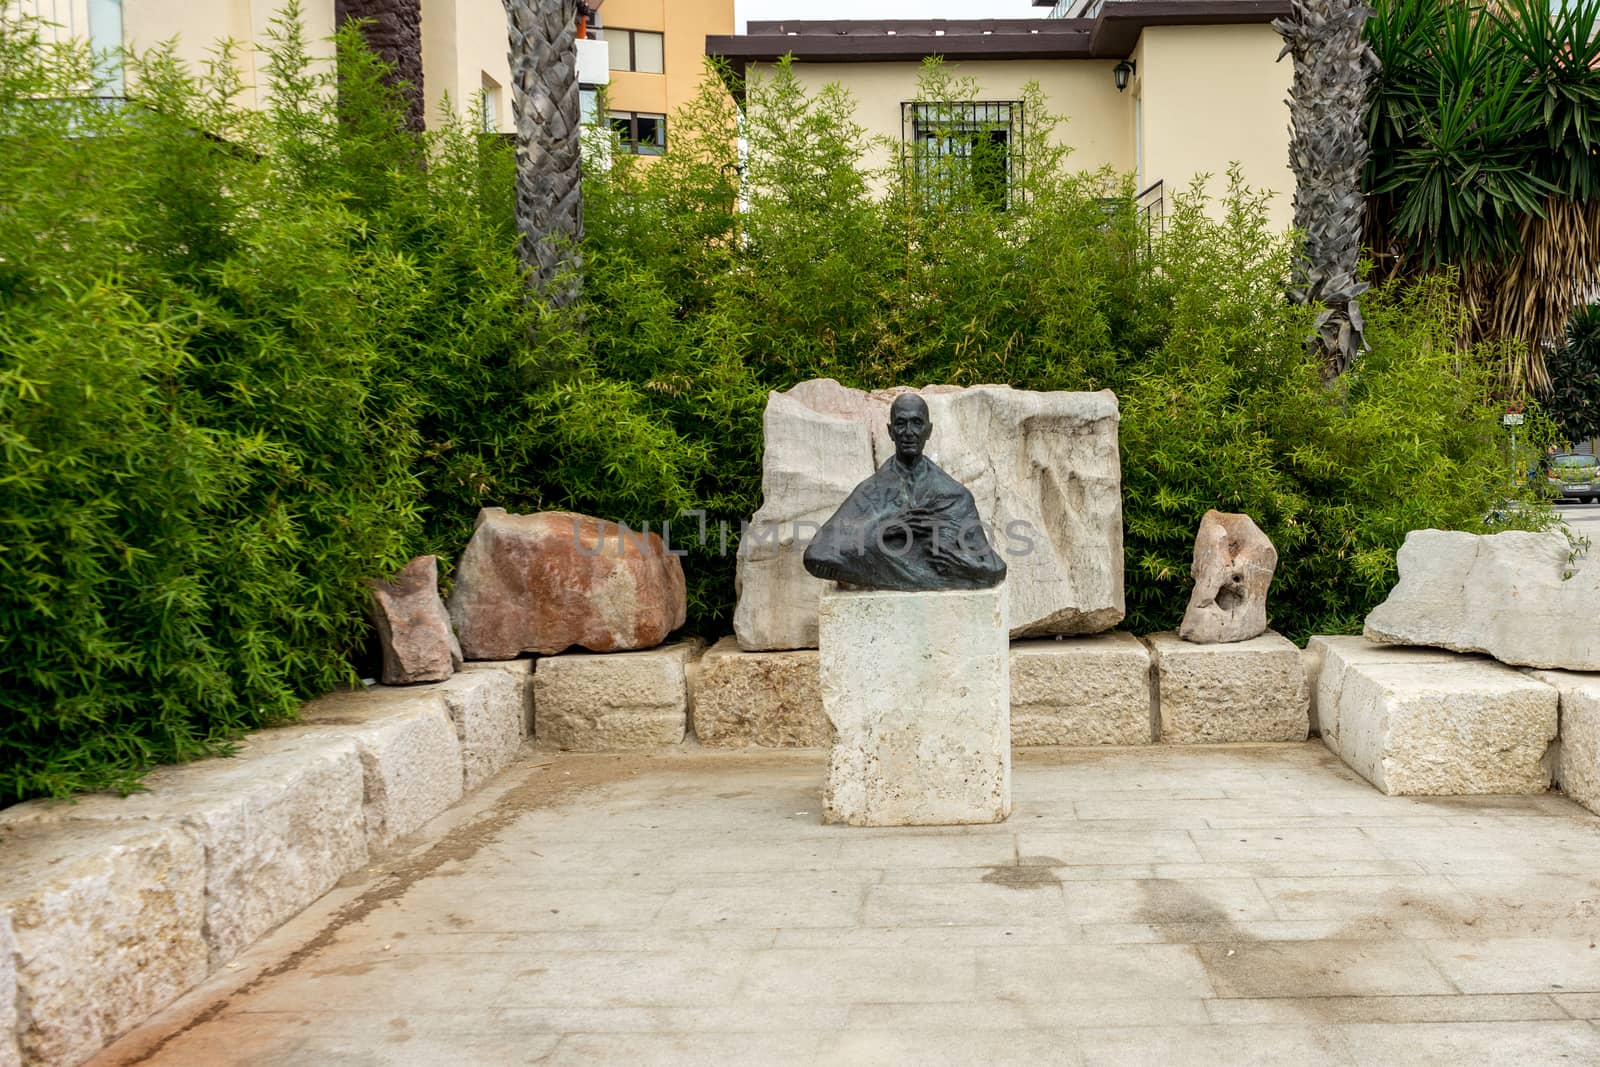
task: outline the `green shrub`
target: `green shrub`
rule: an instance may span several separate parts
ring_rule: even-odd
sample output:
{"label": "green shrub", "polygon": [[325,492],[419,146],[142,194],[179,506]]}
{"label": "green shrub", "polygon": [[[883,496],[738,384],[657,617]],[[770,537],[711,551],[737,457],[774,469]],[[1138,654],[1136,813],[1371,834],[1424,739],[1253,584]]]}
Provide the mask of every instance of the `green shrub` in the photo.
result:
{"label": "green shrub", "polygon": [[1575,311],[1569,323],[1563,344],[1548,355],[1547,362],[1553,384],[1552,393],[1547,399],[1548,410],[1557,423],[1565,443],[1578,443],[1600,436],[1600,304],[1590,304]]}
{"label": "green shrub", "polygon": [[[339,38],[338,77],[308,61],[291,9],[269,56],[270,106],[243,108],[227,55],[197,78],[160,51],[130,60],[131,101],[111,108],[89,99],[96,56],[41,46],[26,23],[0,16],[0,611],[8,653],[0,663],[0,800],[131,785],[149,765],[212,753],[245,730],[292,716],[300,701],[354,678],[350,663],[365,639],[363,583],[420,552],[457,555],[480,507],[571,508],[638,526],[675,520],[674,542],[689,542],[690,629],[714,638],[730,628],[734,564],[715,525],[700,545],[691,509],[736,526],[759,505],[762,412],[768,391],[827,374],[853,385],[1004,382],[1031,389],[1115,389],[1122,396],[1129,628],[1170,627],[1182,612],[1194,525],[1209,506],[1251,512],[1281,548],[1276,623],[1292,635],[1351,628],[1392,581],[1394,551],[1406,530],[1427,524],[1473,529],[1499,500],[1506,462],[1479,355],[1452,348],[1460,307],[1444,283],[1375,292],[1368,313],[1374,351],[1329,394],[1304,350],[1307,315],[1281,299],[1289,248],[1269,233],[1259,197],[1236,185],[1223,219],[1181,196],[1161,235],[1139,216],[1126,175],[1074,172],[1049,134],[1060,122],[1035,86],[1024,93],[1027,133],[1003,198],[992,169],[901,172],[898,146],[867,139],[842,91],[805,92],[788,68],[748,88],[745,126],[716,80],[674,122],[674,152],[648,163],[622,156],[586,180],[585,296],[576,315],[554,313],[526,291],[515,252],[509,148],[457,125],[416,139],[381,68],[353,33]],[[930,63],[921,92],[930,101],[963,101],[976,89]]]}
{"label": "green shrub", "polygon": [[[701,404],[728,411],[738,444],[701,470],[700,495],[747,517],[758,504],[760,392],[823,375],[863,388],[935,382],[1003,382],[1032,390],[1113,388],[1121,398],[1128,625],[1138,633],[1176,626],[1186,605],[1195,526],[1207,508],[1250,512],[1281,550],[1272,606],[1275,625],[1292,636],[1351,631],[1394,582],[1394,554],[1407,530],[1431,526],[1479,531],[1509,493],[1526,498],[1511,521],[1538,526],[1549,517],[1510,476],[1511,463],[1491,392],[1495,353],[1456,350],[1463,312],[1447,278],[1374,291],[1369,312],[1372,353],[1330,393],[1305,347],[1312,314],[1283,300],[1291,244],[1268,226],[1265,198],[1234,180],[1225,204],[1207,204],[1199,191],[1178,192],[1158,233],[1139,215],[1126,176],[1073,172],[1052,134],[1063,122],[1034,85],[1023,92],[1026,121],[1007,209],[955,174],[931,194],[900,165],[902,145],[870,141],[854,120],[851,99],[834,86],[809,94],[786,63],[770,77],[742,86],[750,118],[740,127],[716,80],[675,123],[673,153],[646,163],[626,157],[586,181],[590,337],[604,373],[639,383],[691,441],[703,431],[682,421]],[[978,88],[932,60],[923,69],[921,100],[973,101]],[[699,615],[717,633],[733,598],[724,561],[716,616]],[[732,211],[742,166],[744,209]]]}

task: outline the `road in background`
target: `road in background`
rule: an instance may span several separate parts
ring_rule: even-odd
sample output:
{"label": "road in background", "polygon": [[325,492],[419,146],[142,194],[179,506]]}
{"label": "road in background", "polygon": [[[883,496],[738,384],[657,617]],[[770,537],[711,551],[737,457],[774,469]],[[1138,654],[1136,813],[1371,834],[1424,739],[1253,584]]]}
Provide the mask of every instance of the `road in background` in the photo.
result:
{"label": "road in background", "polygon": [[1587,536],[1594,546],[1600,546],[1600,504],[1561,504],[1556,507],[1566,523],[1574,532]]}

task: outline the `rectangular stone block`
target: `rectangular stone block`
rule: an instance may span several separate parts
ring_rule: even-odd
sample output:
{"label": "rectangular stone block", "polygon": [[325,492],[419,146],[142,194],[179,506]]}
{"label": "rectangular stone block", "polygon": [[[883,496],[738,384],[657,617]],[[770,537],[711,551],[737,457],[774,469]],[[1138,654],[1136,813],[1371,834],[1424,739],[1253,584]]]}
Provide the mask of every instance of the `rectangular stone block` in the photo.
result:
{"label": "rectangular stone block", "polygon": [[695,735],[702,745],[714,747],[824,747],[829,744],[831,729],[821,703],[818,651],[743,652],[733,636],[719,640],[697,663],[692,674],[692,712]]}
{"label": "rectangular stone block", "polygon": [[1306,740],[1309,734],[1309,688],[1298,646],[1271,630],[1251,640],[1221,644],[1195,644],[1181,640],[1175,633],[1157,633],[1146,638],[1157,667],[1157,694],[1161,742],[1177,744],[1199,744]]}
{"label": "rectangular stone block", "polygon": [[535,661],[532,657],[514,660],[494,661],[468,661],[457,672],[468,673],[486,671],[498,671],[510,674],[517,682],[517,701],[522,714],[521,735],[525,738],[532,737],[534,718],[534,677]]}
{"label": "rectangular stone block", "polygon": [[1378,644],[1361,636],[1313,636],[1308,640],[1305,656],[1315,658],[1315,669],[1307,672],[1312,687],[1313,725],[1329,748],[1336,752],[1339,729],[1339,693],[1344,683],[1345,672],[1351,663],[1385,663],[1414,665],[1451,662],[1461,658],[1456,653],[1430,648]]}
{"label": "rectangular stone block", "polygon": [[1013,745],[1130,745],[1151,743],[1153,738],[1149,649],[1132,634],[1117,632],[1090,636],[1050,640],[1019,641],[1011,645],[1011,733]]}
{"label": "rectangular stone block", "polygon": [[686,671],[703,647],[698,640],[687,640],[650,650],[602,654],[570,653],[540,658],[535,667],[535,744],[541,748],[574,751],[604,751],[642,749],[682,743],[687,729],[689,697]]}
{"label": "rectangular stone block", "polygon": [[436,686],[415,689],[380,688],[335,693],[304,706],[299,726],[288,729],[339,733],[356,741],[364,772],[364,816],[368,849],[383,849],[416,830],[462,798],[464,776],[461,750],[455,725]]}
{"label": "rectangular stone block", "polygon": [[204,937],[205,867],[203,846],[187,828],[155,823],[59,823],[0,826],[0,925],[9,924],[15,946],[11,954],[19,1013],[16,1026],[21,1061],[32,1067],[72,1067],[206,978],[208,952]]}
{"label": "rectangular stone block", "polygon": [[464,790],[470,793],[507,766],[520,750],[532,697],[531,660],[505,661],[510,664],[527,663],[530,669],[521,673],[509,669],[464,670],[437,686],[455,728],[461,754]]}
{"label": "rectangular stone block", "polygon": [[976,591],[900,592],[831,589],[822,595],[819,622],[821,695],[834,734],[824,795],[824,821],[866,826],[932,825],[1000,822],[1011,810],[1010,689],[1006,586]]}
{"label": "rectangular stone block", "polygon": [[290,729],[264,731],[247,738],[236,756],[156,769],[144,781],[148,791],[124,797],[100,794],[69,801],[33,801],[0,811],[0,824],[19,827],[93,823],[150,823],[184,827],[199,841],[204,853],[204,932],[212,969],[228,962],[264,934],[294,916],[368,859],[363,807],[364,779],[360,755],[354,739]]}
{"label": "rectangular stone block", "polygon": [[1559,693],[1559,752],[1555,767],[1556,780],[1567,795],[1593,812],[1600,815],[1600,673],[1588,673],[1538,670],[1527,672],[1537,679],[1554,687]]}
{"label": "rectangular stone block", "polygon": [[1545,753],[1557,734],[1559,694],[1555,688],[1533,677],[1481,657],[1430,652],[1405,657],[1375,656],[1368,647],[1345,643],[1325,646],[1320,698],[1325,744],[1356,772],[1388,795],[1449,795],[1541,793],[1549,788],[1551,772]]}

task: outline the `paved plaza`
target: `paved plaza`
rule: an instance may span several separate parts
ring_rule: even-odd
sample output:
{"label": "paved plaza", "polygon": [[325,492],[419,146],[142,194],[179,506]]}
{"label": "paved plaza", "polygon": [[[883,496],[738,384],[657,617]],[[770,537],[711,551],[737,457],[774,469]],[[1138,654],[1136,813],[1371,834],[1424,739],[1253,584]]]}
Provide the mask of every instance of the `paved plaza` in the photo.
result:
{"label": "paved plaza", "polygon": [[1013,815],[1005,824],[968,828],[860,829],[819,824],[822,752],[563,756],[529,752],[478,795],[426,828],[406,851],[354,878],[92,1063],[176,1067],[574,1063],[1331,1064],[1600,1064],[1600,820],[1562,797],[1390,798],[1375,792],[1314,741],[1304,744],[1019,751]]}

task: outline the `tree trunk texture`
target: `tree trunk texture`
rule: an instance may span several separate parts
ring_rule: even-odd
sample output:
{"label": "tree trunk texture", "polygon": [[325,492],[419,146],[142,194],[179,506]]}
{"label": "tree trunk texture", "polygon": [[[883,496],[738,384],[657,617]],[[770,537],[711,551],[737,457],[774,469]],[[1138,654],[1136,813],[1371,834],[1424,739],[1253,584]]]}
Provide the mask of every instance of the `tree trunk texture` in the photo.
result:
{"label": "tree trunk texture", "polygon": [[1515,347],[1507,355],[1502,388],[1508,396],[1521,396],[1530,391],[1548,395],[1553,385],[1545,360],[1546,349],[1563,344],[1574,308],[1586,304],[1600,259],[1600,202],[1584,203],[1552,196],[1544,203],[1544,216],[1526,215],[1520,225],[1520,250],[1505,263],[1463,265],[1462,294],[1474,314],[1471,341],[1511,341]]}
{"label": "tree trunk texture", "polygon": [[517,156],[516,207],[520,254],[533,284],[554,307],[567,307],[576,301],[581,287],[579,245],[582,235],[580,100],[576,68],[576,37],[579,0],[505,0],[508,22]]}
{"label": "tree trunk texture", "polygon": [[1294,226],[1304,234],[1299,283],[1290,293],[1297,303],[1323,303],[1309,346],[1323,361],[1327,378],[1343,374],[1366,347],[1358,297],[1369,287],[1357,278],[1365,201],[1360,178],[1369,151],[1365,131],[1368,86],[1380,68],[1376,55],[1364,39],[1363,28],[1373,9],[1358,0],[1292,0],[1291,15],[1272,24],[1286,42],[1279,59],[1291,54],[1295,68],[1290,95],[1290,165],[1295,177]]}
{"label": "tree trunk texture", "polygon": [[421,0],[335,0],[335,25],[342,26],[349,20],[364,20],[363,34],[369,46],[382,60],[393,68],[391,82],[400,86],[406,103],[406,124],[413,132],[420,133],[425,130],[425,101],[423,84]]}

